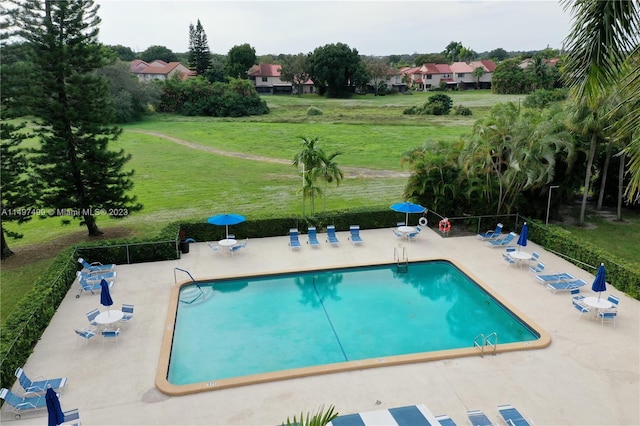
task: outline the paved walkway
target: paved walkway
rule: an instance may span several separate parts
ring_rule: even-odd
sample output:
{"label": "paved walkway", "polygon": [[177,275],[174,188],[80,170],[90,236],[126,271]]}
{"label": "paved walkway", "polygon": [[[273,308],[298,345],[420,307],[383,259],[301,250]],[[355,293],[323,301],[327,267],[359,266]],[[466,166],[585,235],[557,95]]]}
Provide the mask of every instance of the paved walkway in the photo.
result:
{"label": "paved walkway", "polygon": [[[115,303],[134,303],[136,322],[124,326],[118,346],[109,342],[103,347],[99,336],[85,346],[78,342],[72,329],[87,326],[85,313],[99,305],[99,295],[84,294],[76,300],[77,284],[70,290],[25,366],[26,374],[70,379],[61,399],[63,409],[79,408],[83,425],[275,425],[301,412],[314,412],[321,406],[334,404],[341,415],[423,403],[433,414],[449,414],[459,425],[467,423],[466,410],[481,409],[498,424],[497,405],[511,403],[538,425],[640,425],[640,303],[611,287],[609,292],[621,298],[616,328],[575,316],[567,293],[553,294],[535,281],[527,270],[506,266],[499,249],[491,249],[474,237],[443,239],[428,229],[418,242],[405,243],[410,259],[449,258],[458,261],[550,334],[553,342],[547,349],[503,353],[496,356],[472,357],[377,368],[259,384],[171,398],[157,391],[154,385],[170,290],[174,283],[174,267],[188,269],[197,279],[222,277],[240,273],[286,271],[304,268],[336,267],[392,260],[396,241],[390,229],[361,230],[364,244],[352,247],[343,231],[338,233],[341,243],[337,248],[324,243],[315,250],[305,244],[306,235],[300,236],[304,246],[295,252],[287,246],[287,236],[249,240],[249,246],[232,257],[213,253],[205,243],[192,244],[181,260],[117,266],[118,277],[112,293]],[[539,251],[548,271],[567,271],[591,284],[594,277],[531,243],[527,251]],[[46,411],[25,413],[18,422],[3,408],[0,419],[2,424],[24,426],[45,424]]]}

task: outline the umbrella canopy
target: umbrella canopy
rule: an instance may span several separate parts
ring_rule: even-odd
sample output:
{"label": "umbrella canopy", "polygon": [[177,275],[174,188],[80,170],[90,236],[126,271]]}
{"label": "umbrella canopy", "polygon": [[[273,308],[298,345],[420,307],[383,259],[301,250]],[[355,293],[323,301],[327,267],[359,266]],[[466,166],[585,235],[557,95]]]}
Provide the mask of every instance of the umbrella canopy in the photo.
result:
{"label": "umbrella canopy", "polygon": [[405,222],[408,226],[408,218],[410,213],[423,213],[426,208],[420,205],[414,203],[408,202],[399,203],[393,204],[389,207],[394,211],[404,213],[406,213],[406,217]]}
{"label": "umbrella canopy", "polygon": [[517,242],[518,245],[521,246],[520,250],[527,245],[528,233],[528,227],[526,222],[525,221],[521,230],[519,238]]}
{"label": "umbrella canopy", "polygon": [[100,283],[101,287],[100,304],[108,308],[109,306],[113,305],[113,301],[110,295],[110,291],[108,283],[105,279],[102,279]]}
{"label": "umbrella canopy", "polygon": [[54,426],[59,425],[64,422],[64,415],[57,395],[53,389],[49,387],[46,392],[46,396],[45,396],[48,414],[48,426]]}
{"label": "umbrella canopy", "polygon": [[606,276],[606,270],[602,262],[598,269],[596,276],[592,285],[592,291],[597,292],[598,294],[598,301],[602,292],[606,291],[606,284],[605,280]]}
{"label": "umbrella canopy", "polygon": [[208,223],[220,226],[226,226],[226,235],[228,238],[228,226],[233,225],[244,222],[247,219],[243,216],[238,214],[218,214],[208,218],[207,221]]}

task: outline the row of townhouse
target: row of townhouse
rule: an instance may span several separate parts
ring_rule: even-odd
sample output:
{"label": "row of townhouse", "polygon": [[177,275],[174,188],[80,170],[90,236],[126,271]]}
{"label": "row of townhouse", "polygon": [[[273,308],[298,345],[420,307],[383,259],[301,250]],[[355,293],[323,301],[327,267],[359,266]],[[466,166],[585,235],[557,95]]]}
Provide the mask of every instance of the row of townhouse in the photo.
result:
{"label": "row of townhouse", "polygon": [[[421,90],[425,91],[439,87],[443,83],[454,89],[471,89],[475,88],[490,89],[495,65],[491,60],[468,62],[455,62],[451,65],[428,63],[418,67],[405,67],[395,71],[388,77],[387,85],[399,92],[405,92],[409,90]],[[293,94],[295,90],[291,82],[281,80],[280,65],[275,64],[259,64],[252,67],[247,75],[259,94]],[[183,79],[194,76],[195,72],[190,70],[179,62],[165,62],[158,59],[150,63],[137,59],[130,63],[130,70],[141,81],[150,81],[154,79],[165,80],[177,74]],[[303,94],[314,93],[314,83],[309,80],[303,84]],[[478,77],[474,75],[475,68],[482,68],[483,74]]]}
{"label": "row of townhouse", "polygon": [[138,59],[129,62],[130,72],[136,76],[141,82],[148,82],[154,80],[165,80],[177,75],[183,80],[189,77],[196,75],[196,72],[190,70],[179,62],[167,62],[160,60],[154,60],[151,64]]}
{"label": "row of townhouse", "polygon": [[[387,85],[399,92],[405,92],[409,90],[428,90],[440,87],[441,82],[454,89],[472,89],[477,88],[486,89],[491,88],[491,83],[496,64],[489,60],[469,62],[455,62],[451,64],[436,64],[430,63],[417,67],[407,67],[396,70],[388,77]],[[263,94],[293,94],[295,89],[291,83],[281,80],[280,65],[274,64],[261,64],[252,66],[249,72],[249,78],[253,83],[258,93]],[[303,94],[314,93],[313,81],[309,80],[303,86]],[[474,75],[475,68],[482,68],[483,73],[479,78]]]}

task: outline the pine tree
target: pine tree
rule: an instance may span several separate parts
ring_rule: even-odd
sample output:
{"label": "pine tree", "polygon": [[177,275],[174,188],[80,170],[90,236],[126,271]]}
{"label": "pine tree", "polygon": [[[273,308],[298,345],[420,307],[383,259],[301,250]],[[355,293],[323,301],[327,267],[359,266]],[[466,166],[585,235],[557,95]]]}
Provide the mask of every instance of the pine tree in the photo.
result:
{"label": "pine tree", "polygon": [[195,27],[191,23],[189,27],[189,45],[188,60],[189,68],[196,71],[197,76],[204,76],[211,67],[211,57],[206,34],[199,19]]}
{"label": "pine tree", "polygon": [[[0,126],[0,196],[1,214],[0,218],[1,236],[1,259],[5,259],[13,254],[8,245],[6,237],[21,238],[22,234],[14,231],[10,231],[4,228],[4,223],[8,221],[22,223],[31,219],[33,211],[34,202],[30,190],[31,186],[27,176],[27,162],[22,141],[30,136],[24,131],[25,123],[15,125],[4,121]],[[3,120],[6,118],[3,113]]]}
{"label": "pine tree", "polygon": [[108,57],[103,48],[97,41],[99,18],[97,14],[98,7],[93,0],[44,1],[36,0],[22,0],[17,18],[18,34],[32,46],[37,89],[31,99],[33,113],[39,122],[36,132],[41,143],[33,155],[34,168],[40,187],[37,195],[42,205],[52,209],[60,216],[72,216],[86,226],[91,237],[102,234],[96,223],[96,217],[105,214],[115,217],[122,217],[143,207],[129,193],[133,186],[132,177],[134,171],[124,171],[123,167],[130,157],[121,150],[110,149],[109,144],[116,141],[122,130],[109,124],[113,122],[113,109],[109,102],[108,84],[104,78],[96,74],[96,70],[105,65]]}

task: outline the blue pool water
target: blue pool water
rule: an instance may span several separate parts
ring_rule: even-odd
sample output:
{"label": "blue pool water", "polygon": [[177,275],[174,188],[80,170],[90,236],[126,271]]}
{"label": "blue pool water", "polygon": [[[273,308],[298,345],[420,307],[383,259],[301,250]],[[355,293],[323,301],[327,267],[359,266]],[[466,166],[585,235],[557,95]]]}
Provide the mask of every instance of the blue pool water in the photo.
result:
{"label": "blue pool water", "polygon": [[187,294],[195,294],[193,285],[183,287],[184,302],[179,302],[174,332],[168,377],[170,383],[180,385],[318,365],[407,354],[472,347],[475,335],[497,332],[500,344],[536,340],[539,335],[525,324],[451,263],[444,261],[410,263],[407,273],[398,273],[396,265],[386,265],[246,278],[199,284],[204,293],[194,301]]}

